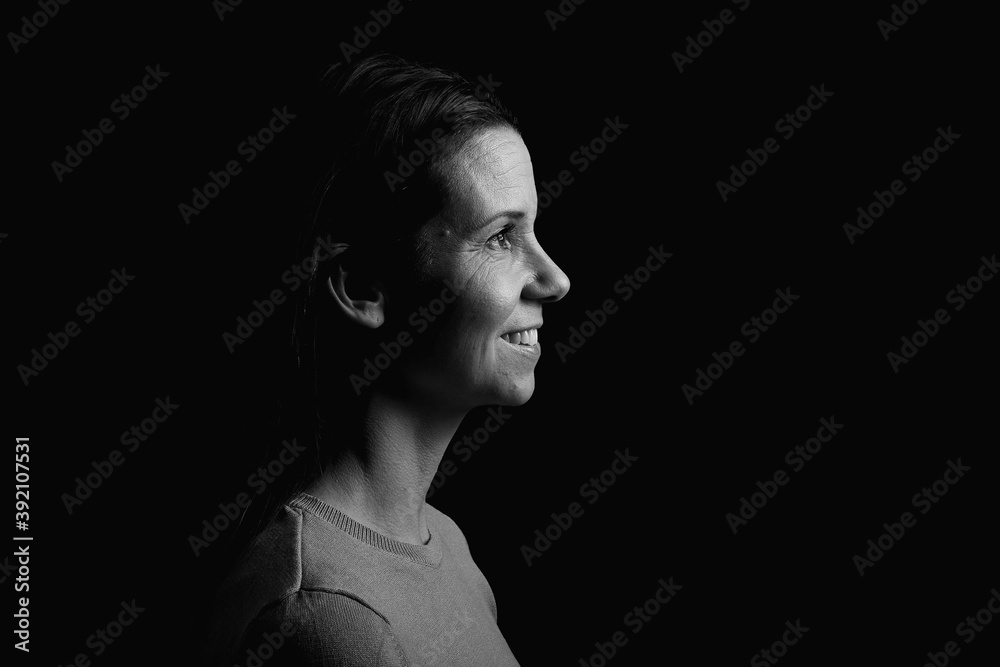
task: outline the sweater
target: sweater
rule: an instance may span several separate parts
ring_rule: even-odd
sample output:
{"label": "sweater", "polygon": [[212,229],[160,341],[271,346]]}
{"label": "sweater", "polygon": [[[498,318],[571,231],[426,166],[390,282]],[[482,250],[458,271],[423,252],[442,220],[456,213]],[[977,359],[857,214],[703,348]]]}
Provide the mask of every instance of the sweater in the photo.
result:
{"label": "sweater", "polygon": [[414,667],[418,665],[477,667],[518,665],[497,624],[497,609],[492,589],[473,560],[461,529],[448,517],[428,504],[424,506],[430,539],[426,545],[413,545],[388,538],[311,495],[301,493],[290,500],[243,554],[218,591],[204,664],[218,667],[345,666]]}

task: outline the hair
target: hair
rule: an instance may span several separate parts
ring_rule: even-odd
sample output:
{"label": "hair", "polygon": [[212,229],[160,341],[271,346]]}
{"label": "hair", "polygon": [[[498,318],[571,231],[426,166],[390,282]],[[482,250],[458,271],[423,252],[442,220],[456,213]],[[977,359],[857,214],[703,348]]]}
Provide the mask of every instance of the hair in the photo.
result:
{"label": "hair", "polygon": [[[348,263],[353,275],[376,276],[385,283],[400,286],[420,281],[428,257],[417,236],[422,226],[448,205],[457,175],[449,163],[477,133],[503,126],[519,132],[517,120],[490,92],[480,93],[475,85],[454,72],[415,63],[384,53],[364,58],[338,73],[339,64],[329,67],[322,76],[314,100],[300,122],[308,148],[295,157],[315,178],[298,247],[306,278],[298,292],[288,357],[289,372],[280,410],[280,430],[307,451],[269,487],[257,520],[241,521],[242,528],[257,533],[274,517],[282,505],[316,478],[335,450],[357,436],[348,417],[358,398],[349,383],[346,363],[358,364],[376,337],[352,325],[318,300],[336,262]],[[321,262],[328,242],[348,244],[348,249],[333,262]],[[275,458],[282,446],[274,441],[268,460]],[[350,360],[337,353],[343,349],[353,350]]]}

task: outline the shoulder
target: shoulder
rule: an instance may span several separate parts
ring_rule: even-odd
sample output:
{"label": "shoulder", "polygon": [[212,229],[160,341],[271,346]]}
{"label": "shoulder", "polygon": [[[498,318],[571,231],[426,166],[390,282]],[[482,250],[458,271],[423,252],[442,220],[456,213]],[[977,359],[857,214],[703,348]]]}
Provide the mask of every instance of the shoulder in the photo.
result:
{"label": "shoulder", "polygon": [[409,664],[388,620],[363,600],[346,591],[303,588],[264,608],[247,628],[234,659],[249,665],[252,657],[267,661],[269,667],[279,667],[283,665],[379,665],[385,667],[405,667]]}
{"label": "shoulder", "polygon": [[[360,555],[352,552],[354,546],[341,531],[294,506],[285,505],[274,519],[248,546],[214,596],[204,651],[206,664],[218,665],[230,658],[244,665],[249,658],[248,651],[262,650],[268,652],[288,638],[292,647],[301,641],[322,651],[332,651],[334,646],[343,645],[365,652],[378,651],[377,646],[394,644],[395,639],[384,618],[355,591],[351,589]],[[284,623],[293,629],[294,641],[281,629]],[[324,665],[329,663],[302,661],[307,665]],[[390,661],[376,664],[405,664]]]}

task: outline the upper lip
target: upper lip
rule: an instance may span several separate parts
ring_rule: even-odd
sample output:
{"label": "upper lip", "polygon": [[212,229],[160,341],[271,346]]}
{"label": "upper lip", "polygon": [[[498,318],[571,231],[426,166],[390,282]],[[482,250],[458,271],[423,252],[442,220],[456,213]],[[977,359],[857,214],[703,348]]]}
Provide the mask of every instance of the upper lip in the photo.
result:
{"label": "upper lip", "polygon": [[530,324],[519,328],[515,328],[508,331],[501,335],[509,335],[515,333],[532,329],[538,329],[542,327],[542,323],[540,322],[536,324]]}

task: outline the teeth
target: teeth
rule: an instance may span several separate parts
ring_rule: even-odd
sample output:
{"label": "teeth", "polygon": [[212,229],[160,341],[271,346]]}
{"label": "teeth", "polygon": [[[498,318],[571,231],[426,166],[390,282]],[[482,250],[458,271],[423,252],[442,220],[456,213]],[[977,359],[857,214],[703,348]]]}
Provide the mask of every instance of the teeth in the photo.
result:
{"label": "teeth", "polygon": [[517,344],[531,346],[536,345],[538,341],[538,329],[530,329],[508,334],[504,334],[501,338],[509,343],[517,345]]}

